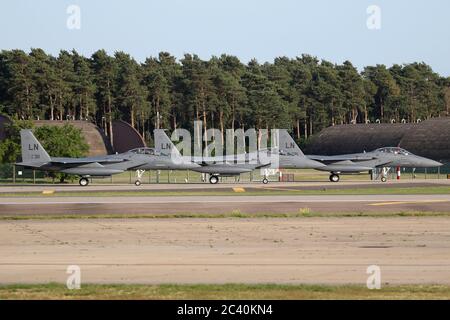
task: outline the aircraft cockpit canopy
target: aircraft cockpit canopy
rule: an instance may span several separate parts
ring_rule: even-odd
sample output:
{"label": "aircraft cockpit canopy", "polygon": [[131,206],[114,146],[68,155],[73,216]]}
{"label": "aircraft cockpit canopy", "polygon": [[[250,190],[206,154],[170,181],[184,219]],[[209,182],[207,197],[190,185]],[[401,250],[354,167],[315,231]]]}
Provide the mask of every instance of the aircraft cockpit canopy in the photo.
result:
{"label": "aircraft cockpit canopy", "polygon": [[137,148],[129,151],[130,153],[139,154],[151,155],[155,155],[155,152],[153,148]]}
{"label": "aircraft cockpit canopy", "polygon": [[408,155],[412,154],[408,151],[404,149],[397,147],[384,147],[386,148],[381,148],[376,150],[376,152],[387,153],[396,154],[404,155]]}

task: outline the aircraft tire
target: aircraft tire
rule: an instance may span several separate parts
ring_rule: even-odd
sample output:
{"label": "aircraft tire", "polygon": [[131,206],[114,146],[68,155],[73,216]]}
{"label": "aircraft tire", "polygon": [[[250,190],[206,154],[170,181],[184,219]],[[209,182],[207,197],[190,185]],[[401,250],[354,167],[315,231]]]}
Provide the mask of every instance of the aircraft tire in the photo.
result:
{"label": "aircraft tire", "polygon": [[217,184],[219,180],[219,178],[215,175],[211,175],[209,179],[209,182],[212,184]]}
{"label": "aircraft tire", "polygon": [[329,178],[330,181],[336,183],[337,181],[338,183],[340,179],[339,175],[335,174],[331,174]]}
{"label": "aircraft tire", "polygon": [[80,186],[88,186],[89,184],[89,179],[85,178],[80,178],[79,182]]}
{"label": "aircraft tire", "polygon": [[263,184],[268,184],[269,182],[267,178],[265,178],[262,180]]}
{"label": "aircraft tire", "polygon": [[136,186],[140,186],[141,185],[141,181],[140,180],[136,180],[135,183]]}
{"label": "aircraft tire", "polygon": [[386,182],[387,182],[387,178],[386,177],[382,177],[381,180],[383,183]]}

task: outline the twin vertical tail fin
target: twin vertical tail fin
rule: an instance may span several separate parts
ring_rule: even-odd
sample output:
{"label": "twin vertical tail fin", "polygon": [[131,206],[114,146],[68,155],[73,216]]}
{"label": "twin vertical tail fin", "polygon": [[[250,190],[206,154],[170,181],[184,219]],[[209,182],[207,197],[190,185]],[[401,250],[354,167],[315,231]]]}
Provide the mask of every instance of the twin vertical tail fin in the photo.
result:
{"label": "twin vertical tail fin", "polygon": [[[166,135],[165,130],[161,129],[154,129],[155,145],[155,151],[164,154],[170,154],[174,158],[182,157],[180,153],[175,146],[168,136]],[[290,135],[286,129],[278,129],[278,144],[277,148],[282,152],[287,154],[294,155],[301,157],[306,157],[302,151],[298,146],[294,140]]]}
{"label": "twin vertical tail fin", "polygon": [[180,158],[182,157],[180,153],[169,137],[166,134],[164,129],[155,129],[154,132],[155,151],[161,154],[165,154],[170,156],[172,158]]}
{"label": "twin vertical tail fin", "polygon": [[43,147],[33,134],[31,130],[27,129],[22,129],[20,132],[21,137],[21,141],[22,163],[46,163],[51,161],[51,158]]}
{"label": "twin vertical tail fin", "polygon": [[302,157],[306,157],[302,151],[298,146],[294,140],[290,135],[286,129],[279,129],[279,148],[280,152],[298,156]]}

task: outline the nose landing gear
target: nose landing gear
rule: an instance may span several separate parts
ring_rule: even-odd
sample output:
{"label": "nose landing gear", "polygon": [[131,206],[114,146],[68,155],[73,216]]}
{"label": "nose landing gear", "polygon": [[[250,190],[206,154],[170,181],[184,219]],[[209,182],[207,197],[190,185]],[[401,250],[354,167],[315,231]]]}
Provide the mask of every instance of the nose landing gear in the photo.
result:
{"label": "nose landing gear", "polygon": [[384,182],[382,183],[387,182],[387,177],[391,169],[392,168],[383,168],[381,174],[381,181]]}
{"label": "nose landing gear", "polygon": [[134,184],[137,186],[140,186],[141,185],[141,181],[142,177],[145,172],[145,170],[136,170],[136,175],[137,177]]}

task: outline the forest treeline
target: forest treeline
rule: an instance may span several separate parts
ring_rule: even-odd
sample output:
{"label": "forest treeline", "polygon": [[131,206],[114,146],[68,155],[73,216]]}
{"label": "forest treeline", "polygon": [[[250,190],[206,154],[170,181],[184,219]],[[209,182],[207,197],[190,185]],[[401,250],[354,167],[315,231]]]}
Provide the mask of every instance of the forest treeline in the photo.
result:
{"label": "forest treeline", "polygon": [[302,140],[328,126],[347,123],[415,121],[431,117],[449,115],[450,107],[450,78],[443,77],[436,73],[426,63],[416,63],[387,67],[383,65],[367,66],[360,72],[348,61],[341,64],[336,64],[308,55],[303,55],[295,58],[279,57],[271,63],[260,64],[255,59],[244,65],[236,56],[224,55],[204,60],[193,54],[186,54],[179,60],[165,51],[140,63],[127,53],[117,52],[112,56],[101,50],[86,58],[75,51],[62,51],[55,57],[40,49],[32,49],[29,53],[19,50],[4,50],[0,52],[0,112],[18,119],[45,119],[54,120],[79,119],[91,121],[104,129],[107,135],[111,136],[111,123],[115,118],[127,121],[147,138],[154,128],[192,128],[194,119],[202,121],[204,128],[291,128],[297,139]]}

